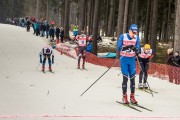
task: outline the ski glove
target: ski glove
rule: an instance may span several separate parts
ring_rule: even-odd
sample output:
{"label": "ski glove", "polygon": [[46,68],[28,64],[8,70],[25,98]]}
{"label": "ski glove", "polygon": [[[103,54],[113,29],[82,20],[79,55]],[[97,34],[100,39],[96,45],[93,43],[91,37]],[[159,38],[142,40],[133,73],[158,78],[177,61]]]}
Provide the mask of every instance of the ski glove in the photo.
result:
{"label": "ski glove", "polygon": [[133,51],[137,54],[139,54],[139,52],[137,48],[135,48],[137,47],[132,45],[130,46]]}

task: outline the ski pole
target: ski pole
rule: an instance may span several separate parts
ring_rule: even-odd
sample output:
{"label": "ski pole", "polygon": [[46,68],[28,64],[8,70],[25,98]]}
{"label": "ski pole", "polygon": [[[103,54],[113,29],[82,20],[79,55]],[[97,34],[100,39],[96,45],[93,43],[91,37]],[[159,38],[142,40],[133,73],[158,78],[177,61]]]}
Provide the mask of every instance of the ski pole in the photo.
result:
{"label": "ski pole", "polygon": [[36,72],[39,67],[40,65],[40,62],[38,66],[37,65]]}
{"label": "ski pole", "polygon": [[[140,68],[144,75],[145,75],[145,74],[140,65],[139,59],[138,58],[136,54],[136,58],[138,62]],[[152,95],[153,98],[153,93],[151,89],[149,83],[148,85],[148,81],[146,81],[150,91]],[[146,77],[146,79],[147,79],[147,78]]]}
{"label": "ski pole", "polygon": [[122,72],[121,72],[117,75],[119,76]]}
{"label": "ski pole", "polygon": [[103,74],[95,81],[81,94],[82,97],[84,93],[85,94],[97,81],[101,79],[100,78],[106,74],[117,62],[119,59],[115,60],[115,61]]}

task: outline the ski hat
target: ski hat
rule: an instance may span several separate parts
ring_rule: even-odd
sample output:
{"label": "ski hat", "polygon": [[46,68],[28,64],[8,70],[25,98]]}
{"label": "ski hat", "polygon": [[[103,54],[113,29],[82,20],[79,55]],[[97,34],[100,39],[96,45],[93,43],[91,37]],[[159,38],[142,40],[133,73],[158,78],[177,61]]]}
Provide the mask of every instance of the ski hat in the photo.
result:
{"label": "ski hat", "polygon": [[149,44],[145,44],[144,47],[144,49],[150,49],[150,45]]}
{"label": "ski hat", "polygon": [[56,47],[56,45],[52,45],[52,49],[55,49]]}
{"label": "ski hat", "polygon": [[138,26],[136,24],[132,24],[129,29],[130,30],[134,31],[132,32],[137,32],[138,30]]}

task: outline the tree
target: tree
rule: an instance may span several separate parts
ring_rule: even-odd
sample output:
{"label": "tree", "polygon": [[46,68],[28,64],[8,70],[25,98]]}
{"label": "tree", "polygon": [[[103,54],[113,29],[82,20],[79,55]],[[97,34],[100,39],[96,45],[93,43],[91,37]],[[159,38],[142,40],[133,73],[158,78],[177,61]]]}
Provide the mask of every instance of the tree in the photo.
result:
{"label": "tree", "polygon": [[[118,39],[121,33],[122,35],[123,32],[123,27],[124,13],[125,4],[125,0],[119,0],[119,5],[118,16],[117,29],[117,42],[118,44]],[[119,53],[117,50],[116,53],[116,55],[117,53],[116,58],[119,59]]]}
{"label": "tree", "polygon": [[175,27],[175,33],[174,46],[174,51],[180,51],[180,0],[175,1],[177,2],[176,13]]}
{"label": "tree", "polygon": [[110,13],[108,23],[108,27],[107,36],[113,36],[112,32],[113,34],[112,30],[113,24],[113,18],[114,16],[113,15],[115,7],[114,9],[114,2],[115,4],[114,0],[110,0]]}
{"label": "tree", "polygon": [[150,3],[151,0],[148,0],[147,4],[146,17],[145,31],[144,36],[144,43],[148,43],[149,42],[148,38],[149,34],[149,29],[150,15],[150,11],[151,3],[150,5],[151,1]]}
{"label": "tree", "polygon": [[69,39],[70,38],[69,35],[69,20],[70,6],[70,0],[65,0],[65,15],[64,19],[65,17],[64,22],[64,32],[65,38]]}
{"label": "tree", "polygon": [[79,0],[79,20],[78,27],[78,31],[80,34],[83,29],[84,31],[85,17],[85,0]]}
{"label": "tree", "polygon": [[49,20],[49,0],[47,0],[46,4],[47,4],[46,18],[48,22]]}
{"label": "tree", "polygon": [[127,30],[127,24],[128,12],[129,4],[129,0],[126,0],[125,2],[125,6],[124,17],[123,28],[123,32],[124,34]]}
{"label": "tree", "polygon": [[38,21],[39,19],[39,0],[37,0],[36,3],[36,17]]}
{"label": "tree", "polygon": [[[152,23],[151,36],[151,40],[150,45],[151,43],[151,47],[155,52],[156,50],[157,36],[157,23],[158,9],[158,1],[160,0],[154,0],[153,3],[153,10]],[[153,59],[154,63],[156,60],[156,54],[155,57]]]}
{"label": "tree", "polygon": [[93,23],[93,46],[92,53],[96,55],[97,55],[97,42],[98,28],[98,19],[99,5],[99,1],[101,0],[95,0],[94,14]]}

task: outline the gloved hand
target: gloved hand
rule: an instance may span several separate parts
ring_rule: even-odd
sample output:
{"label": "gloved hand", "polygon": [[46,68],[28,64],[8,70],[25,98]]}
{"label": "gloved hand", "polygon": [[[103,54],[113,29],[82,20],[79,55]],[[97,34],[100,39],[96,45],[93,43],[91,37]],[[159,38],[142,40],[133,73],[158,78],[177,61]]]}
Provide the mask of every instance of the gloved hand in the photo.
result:
{"label": "gloved hand", "polygon": [[136,46],[132,45],[130,46],[133,51],[137,54],[140,54],[138,52],[138,48],[137,50]]}

